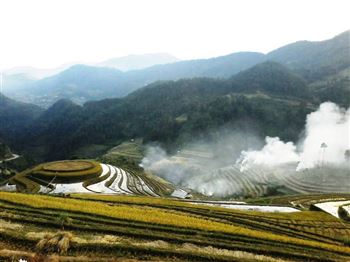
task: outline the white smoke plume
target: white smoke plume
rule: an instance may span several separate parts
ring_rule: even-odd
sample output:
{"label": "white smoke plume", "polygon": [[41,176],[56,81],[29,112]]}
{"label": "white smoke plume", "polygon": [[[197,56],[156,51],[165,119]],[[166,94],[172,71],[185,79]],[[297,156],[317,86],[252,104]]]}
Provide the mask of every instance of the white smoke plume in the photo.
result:
{"label": "white smoke plume", "polygon": [[334,164],[346,164],[345,152],[350,149],[350,107],[347,111],[333,103],[328,102],[320,105],[319,109],[315,112],[312,113],[307,116],[306,133],[306,137],[302,144],[300,158],[302,159],[297,169],[311,168],[323,161],[324,162]]}
{"label": "white smoke plume", "polygon": [[300,160],[300,157],[296,151],[296,147],[293,142],[289,142],[285,143],[277,137],[271,138],[273,137],[266,137],[265,140],[266,144],[261,150],[257,151],[243,151],[240,158],[236,161],[241,164],[241,172],[248,168],[252,165],[266,165],[271,167],[291,162],[296,162]]}
{"label": "white smoke plume", "polygon": [[216,139],[210,138],[189,144],[175,155],[168,155],[163,149],[158,146],[149,146],[146,151],[146,155],[143,159],[141,165],[144,168],[174,183],[178,184],[187,185],[188,180],[193,177],[200,175],[203,176],[207,174],[212,170],[220,168],[224,166],[231,165],[240,155],[243,150],[261,148],[262,144],[261,139],[256,136],[253,131],[244,132],[236,130],[230,130],[225,128],[220,130],[216,130]]}
{"label": "white smoke plume", "polygon": [[307,168],[312,168],[318,165],[326,164],[345,165],[347,164],[345,153],[350,147],[350,135],[349,131],[350,125],[349,119],[350,109],[346,110],[329,101],[321,104],[318,110],[309,114],[306,120],[305,133],[305,137],[297,146],[290,142],[285,143],[277,137],[273,138],[267,137],[265,146],[260,151],[243,151],[239,161],[243,170],[248,168],[256,164],[270,166],[274,166],[290,162],[299,162],[297,170],[301,170]]}
{"label": "white smoke plume", "polygon": [[184,148],[175,155],[169,156],[161,147],[149,147],[142,162],[144,168],[176,184],[186,186],[208,195],[224,196],[239,193],[239,189],[228,186],[224,176],[219,176],[222,171],[236,167],[242,172],[249,172],[250,168],[258,167],[264,169],[286,173],[285,167],[289,166],[288,170],[290,174],[290,166],[298,171],[328,164],[349,168],[349,160],[346,156],[346,151],[350,156],[350,135],[349,131],[350,125],[349,119],[350,109],[346,110],[333,103],[327,102],[320,105],[317,111],[311,113],[307,116],[304,136],[296,145],[292,142],[285,142],[277,137],[266,137],[264,142],[251,132],[242,132],[226,129],[219,135],[219,139],[207,141],[198,141]]}
{"label": "white smoke plume", "polygon": [[183,178],[185,177],[195,169],[195,163],[189,163],[181,158],[177,158],[168,156],[164,150],[158,146],[153,146],[148,148],[147,147],[146,156],[142,161],[141,166],[147,170],[149,170],[174,183],[180,184]]}

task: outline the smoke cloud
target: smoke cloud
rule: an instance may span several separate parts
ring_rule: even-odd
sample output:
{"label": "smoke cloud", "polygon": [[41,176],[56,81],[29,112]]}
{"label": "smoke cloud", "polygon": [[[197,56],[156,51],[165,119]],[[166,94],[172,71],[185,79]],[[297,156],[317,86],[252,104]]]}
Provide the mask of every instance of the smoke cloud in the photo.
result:
{"label": "smoke cloud", "polygon": [[189,179],[198,176],[204,176],[209,174],[213,170],[226,166],[231,165],[240,157],[242,150],[252,149],[260,149],[263,144],[261,138],[254,134],[253,130],[243,132],[242,130],[224,128],[215,132],[215,139],[211,135],[207,138],[192,143],[183,148],[174,155],[170,156],[160,146],[149,146],[146,150],[146,154],[140,166],[174,183],[188,186]]}
{"label": "smoke cloud", "polygon": [[350,114],[350,109],[346,110],[329,101],[321,104],[317,111],[311,113],[307,116],[304,136],[296,145],[292,142],[285,142],[276,137],[266,137],[264,142],[251,132],[240,132],[236,130],[225,130],[221,133],[220,138],[213,141],[198,141],[184,148],[175,155],[169,156],[161,147],[149,147],[142,162],[144,168],[174,183],[194,189],[208,195],[228,195],[240,191],[227,186],[224,176],[213,175],[226,169],[235,167],[242,172],[258,166],[272,170],[282,170],[283,165],[293,164],[298,171],[315,167],[326,164],[349,167],[349,161],[346,156],[346,152],[350,153],[350,134],[349,130],[350,126],[349,118]]}
{"label": "smoke cloud", "polygon": [[297,147],[291,142],[286,143],[282,141],[277,137],[266,137],[265,140],[266,144],[261,150],[257,151],[243,151],[240,158],[236,161],[241,164],[241,172],[253,165],[266,165],[271,167],[291,162],[296,162],[300,160],[300,157],[297,152]]}
{"label": "smoke cloud", "polygon": [[320,105],[320,107],[317,111],[312,113],[307,116],[306,132],[306,136],[301,148],[302,152],[300,155],[301,161],[297,169],[310,168],[324,161],[333,164],[346,164],[345,152],[350,149],[350,108],[347,110],[339,107],[333,103],[328,102]]}
{"label": "smoke cloud", "polygon": [[296,170],[301,170],[307,168],[312,168],[318,165],[326,164],[345,165],[347,164],[345,153],[350,147],[349,138],[350,134],[349,130],[350,124],[349,119],[350,109],[346,110],[329,101],[321,104],[318,110],[309,114],[307,117],[305,131],[305,138],[300,142],[298,147],[291,142],[284,143],[278,137],[274,138],[267,137],[265,146],[260,151],[243,151],[241,159],[239,161],[244,169],[248,168],[256,164],[270,166],[274,166],[291,162],[299,162]]}

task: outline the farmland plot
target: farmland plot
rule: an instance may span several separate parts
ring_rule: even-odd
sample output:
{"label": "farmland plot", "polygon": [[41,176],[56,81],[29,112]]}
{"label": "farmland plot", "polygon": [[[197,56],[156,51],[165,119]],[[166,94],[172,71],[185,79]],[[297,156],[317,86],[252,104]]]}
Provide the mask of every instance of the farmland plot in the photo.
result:
{"label": "farmland plot", "polygon": [[[334,262],[349,261],[350,251],[346,241],[350,235],[350,226],[325,213],[307,211],[288,213],[270,213],[230,209],[201,205],[196,205],[180,200],[150,197],[94,194],[72,194],[67,197],[0,192],[0,244],[11,250],[26,251],[21,253],[22,258],[29,259],[37,249],[47,256],[65,254],[67,260],[75,261],[82,256],[96,259],[92,261],[108,261],[118,258],[142,260],[146,257],[152,261],[233,261],[250,262],[261,261],[305,261]],[[16,253],[0,249],[0,258],[12,258]],[[57,244],[61,241],[68,243],[64,248]],[[91,261],[86,258],[80,261]]]}
{"label": "farmland plot", "polygon": [[138,195],[157,196],[161,195],[165,186],[158,181],[148,177],[130,172],[112,165],[105,164],[92,161],[82,160],[76,160],[74,161],[60,161],[43,164],[31,169],[18,174],[11,178],[3,184],[0,190],[25,192],[34,193],[46,193],[50,194],[67,193],[93,193],[116,194],[125,194]]}

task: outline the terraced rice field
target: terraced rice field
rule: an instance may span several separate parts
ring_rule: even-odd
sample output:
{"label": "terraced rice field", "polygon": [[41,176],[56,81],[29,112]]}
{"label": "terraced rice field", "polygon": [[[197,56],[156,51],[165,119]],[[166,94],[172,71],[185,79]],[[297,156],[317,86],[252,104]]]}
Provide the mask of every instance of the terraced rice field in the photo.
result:
{"label": "terraced rice field", "polygon": [[215,194],[219,196],[242,196],[250,198],[260,197],[269,194],[269,189],[274,187],[280,189],[281,193],[296,194],[337,193],[350,193],[350,170],[345,168],[344,169],[327,167],[310,169],[301,171],[296,171],[296,163],[273,168],[268,168],[264,166],[255,166],[248,169],[242,170],[239,165],[234,165],[214,170],[205,176],[198,176],[198,183],[194,177],[191,184],[195,185],[195,189],[204,194],[210,195],[219,187],[221,192]]}
{"label": "terraced rice field", "polygon": [[[222,167],[218,168],[197,166],[195,168],[200,170],[199,175],[191,177],[191,181],[186,181],[185,185],[206,195],[221,197],[231,196],[236,197],[254,198],[272,194],[276,194],[276,189],[281,194],[289,194],[346,193],[350,193],[350,171],[349,167],[333,166],[329,164],[323,164],[314,168],[297,171],[298,162],[292,162],[290,163],[272,167],[261,165],[254,165],[244,168],[239,164],[235,163]],[[183,150],[172,158],[177,158],[189,163],[204,163],[212,161],[215,162],[215,156],[204,149],[197,147],[191,150]]]}
{"label": "terraced rice field", "polygon": [[214,170],[205,176],[199,175],[198,178],[194,177],[188,184],[193,185],[195,190],[206,195],[212,195],[219,187],[221,192],[213,195],[225,196],[230,195],[250,197],[257,197],[266,194],[269,182],[267,177],[265,173],[261,170],[258,171],[254,170],[249,170],[241,172],[238,166],[234,165],[229,167]]}
{"label": "terraced rice field", "polygon": [[168,194],[172,192],[172,188],[145,174],[137,174],[131,171],[127,171],[118,167],[93,161],[80,160],[74,161],[61,161],[48,163],[37,166],[29,170],[22,172],[2,183],[0,190],[15,190],[20,192],[37,193],[74,193],[78,192],[93,193],[126,194],[130,194],[152,196],[160,196]]}
{"label": "terraced rice field", "polygon": [[68,197],[0,192],[0,258],[25,259],[36,256],[48,257],[53,255],[60,256],[67,261],[73,257],[79,261],[106,261],[120,257],[124,259],[167,261],[331,261],[346,261],[350,259],[350,249],[348,240],[350,236],[350,223],[343,222],[323,212],[306,211],[291,213],[268,213],[227,209],[202,205],[194,205],[185,201],[149,197],[93,194],[72,194]]}
{"label": "terraced rice field", "polygon": [[307,194],[314,193],[350,193],[350,169],[345,167],[344,168],[328,166],[317,167],[310,169],[306,169],[302,171],[296,172],[294,165],[287,165],[283,167],[284,172],[274,172],[273,174],[276,180],[279,180],[281,184],[282,184],[289,189],[297,193]]}
{"label": "terraced rice field", "polygon": [[312,205],[319,203],[325,202],[344,201],[350,201],[350,193],[333,193],[329,194],[310,194],[304,195],[306,194],[290,195],[284,196],[270,197],[254,199],[251,199],[247,202],[252,203],[267,204],[288,206],[289,205],[304,210],[309,210]]}

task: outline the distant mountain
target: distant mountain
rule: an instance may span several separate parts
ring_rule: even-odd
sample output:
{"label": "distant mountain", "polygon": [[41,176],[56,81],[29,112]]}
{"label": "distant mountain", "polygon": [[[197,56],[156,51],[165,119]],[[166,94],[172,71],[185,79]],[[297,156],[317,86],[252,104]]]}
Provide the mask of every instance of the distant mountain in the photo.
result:
{"label": "distant mountain", "polygon": [[[271,52],[266,55],[254,52],[242,52],[214,58],[182,61],[152,66],[142,69],[123,72],[113,68],[79,65],[73,66],[56,75],[23,85],[21,89],[17,88],[12,92],[7,91],[7,95],[18,100],[33,103],[44,107],[48,107],[58,100],[67,98],[81,105],[87,101],[124,96],[137,89],[156,81],[198,77],[228,78],[240,72],[265,61],[275,61],[285,66],[300,78],[304,78],[309,85],[313,85],[313,89],[318,92],[319,96],[323,101],[329,94],[334,101],[344,105],[348,103],[348,99],[344,99],[349,93],[346,86],[347,81],[347,75],[341,73],[346,71],[350,66],[349,54],[350,50],[350,31],[347,31],[331,39],[317,42],[302,41],[287,45]],[[157,57],[156,55],[130,56],[105,61],[101,65],[119,67],[124,69],[152,64],[156,62],[153,58]],[[325,79],[334,79],[335,75],[337,83],[330,90]],[[302,92],[302,84],[295,80],[298,86],[292,89],[296,92]],[[158,54],[158,62],[164,61],[162,55]]]}
{"label": "distant mountain", "polygon": [[337,73],[350,66],[350,30],[348,30],[328,40],[316,42],[305,41],[301,41],[281,47],[267,54],[267,59],[282,63],[309,81],[312,82]]}
{"label": "distant mountain", "polygon": [[30,85],[35,82],[35,79],[31,78],[24,74],[10,74],[12,75],[3,74],[3,80],[2,91],[5,95],[7,94],[11,94],[11,95],[25,87]]}
{"label": "distant mountain", "polygon": [[235,53],[224,56],[206,59],[190,60],[163,65],[158,65],[141,70],[127,72],[127,76],[132,79],[137,79],[144,85],[145,85],[158,80],[176,80],[184,78],[203,77],[223,78],[227,78],[237,73],[265,60],[265,54],[253,52],[238,52],[240,53]]}
{"label": "distant mountain", "polygon": [[24,75],[28,78],[33,79],[40,79],[54,75],[59,73],[63,71],[76,64],[77,62],[73,63],[70,63],[64,64],[55,68],[44,69],[40,68],[30,67],[16,67],[9,69],[5,70],[4,73],[8,75],[15,75],[20,74]]}
{"label": "distant mountain", "polygon": [[15,98],[24,98],[29,102],[45,107],[49,106],[59,99],[70,99],[76,103],[81,104],[87,101],[116,97],[122,97],[143,86],[159,80],[175,80],[183,78],[200,77],[216,77],[225,78],[244,70],[264,59],[264,54],[247,52],[233,54],[226,56],[209,59],[193,60],[153,66],[142,70],[136,70],[124,72],[112,68],[102,67],[97,67],[82,65],[76,65],[56,75],[39,80],[24,88],[16,92]]}
{"label": "distant mountain", "polygon": [[122,71],[136,70],[145,68],[160,64],[164,64],[176,62],[180,60],[175,57],[169,54],[163,53],[156,53],[152,54],[136,55],[131,55],[115,58],[109,59],[100,63],[96,64],[96,66],[108,67],[112,67]]}
{"label": "distant mountain", "polygon": [[81,104],[87,101],[101,99],[112,96],[116,97],[125,95],[128,92],[129,86],[122,72],[112,68],[95,67],[83,65],[76,65],[56,75],[36,81],[16,92],[13,96],[19,99],[21,97],[25,97],[27,101],[41,106],[46,107],[61,99],[70,99],[76,103]]}

